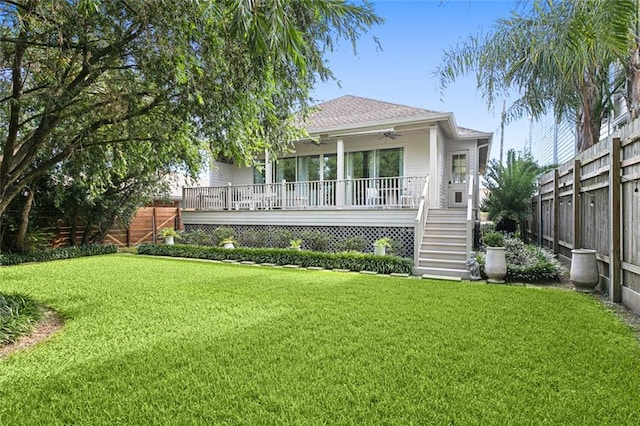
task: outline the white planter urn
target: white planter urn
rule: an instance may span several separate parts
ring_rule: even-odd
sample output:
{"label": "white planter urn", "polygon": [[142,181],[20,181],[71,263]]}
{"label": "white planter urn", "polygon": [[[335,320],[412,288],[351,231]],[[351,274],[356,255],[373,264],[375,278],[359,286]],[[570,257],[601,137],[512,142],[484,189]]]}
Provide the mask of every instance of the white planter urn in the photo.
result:
{"label": "white planter urn", "polygon": [[577,291],[589,293],[593,292],[599,281],[599,275],[596,254],[596,250],[584,249],[574,249],[572,252],[572,257],[570,273],[570,278]]}
{"label": "white planter urn", "polygon": [[231,242],[226,242],[228,243],[224,243],[223,246],[224,249],[234,249],[234,244]]}
{"label": "white planter urn", "polygon": [[486,247],[485,272],[488,278],[488,282],[493,283],[505,283],[504,278],[507,272],[505,249],[504,247]]}
{"label": "white planter urn", "polygon": [[164,244],[167,245],[174,245],[174,236],[168,236],[164,237]]}
{"label": "white planter urn", "polygon": [[386,255],[386,246],[382,245],[375,245],[375,243],[373,247],[374,249],[374,255],[382,256]]}

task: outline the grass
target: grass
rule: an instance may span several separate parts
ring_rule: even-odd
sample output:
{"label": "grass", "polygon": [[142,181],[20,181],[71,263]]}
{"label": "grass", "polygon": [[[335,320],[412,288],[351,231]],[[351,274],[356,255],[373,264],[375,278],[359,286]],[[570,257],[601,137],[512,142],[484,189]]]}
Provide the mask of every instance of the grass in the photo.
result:
{"label": "grass", "polygon": [[48,342],[0,361],[0,424],[410,424],[636,424],[640,405],[640,348],[630,329],[592,298],[568,291],[388,278],[331,272],[313,272],[118,255],[113,255],[0,268],[0,292],[22,291],[61,312],[66,320],[65,329]]}
{"label": "grass", "polygon": [[30,333],[33,329],[38,321],[43,315],[43,309],[34,301],[22,294],[4,294],[0,293],[0,345],[8,344],[13,342],[23,335]]}

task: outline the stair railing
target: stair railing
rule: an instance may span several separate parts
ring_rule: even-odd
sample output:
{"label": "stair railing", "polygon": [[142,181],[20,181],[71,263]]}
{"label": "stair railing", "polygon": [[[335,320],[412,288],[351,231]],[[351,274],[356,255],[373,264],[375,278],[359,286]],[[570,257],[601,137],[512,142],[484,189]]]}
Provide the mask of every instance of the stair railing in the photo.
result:
{"label": "stair railing", "polygon": [[419,255],[424,235],[429,208],[429,198],[428,198],[430,182],[430,177],[427,176],[420,199],[418,210],[415,220],[414,231],[414,268],[418,266]]}
{"label": "stair railing", "polygon": [[468,196],[467,203],[467,213],[466,220],[467,228],[466,251],[467,256],[472,249],[473,239],[473,230],[475,221],[473,216],[474,208],[473,202],[474,188],[474,176],[472,172],[469,176]]}

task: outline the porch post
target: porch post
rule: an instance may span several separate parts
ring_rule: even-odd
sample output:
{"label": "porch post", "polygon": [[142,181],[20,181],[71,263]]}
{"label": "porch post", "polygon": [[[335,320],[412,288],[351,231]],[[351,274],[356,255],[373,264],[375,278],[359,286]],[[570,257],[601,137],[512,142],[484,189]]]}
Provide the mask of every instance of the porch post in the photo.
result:
{"label": "porch post", "polygon": [[269,184],[273,183],[272,169],[272,165],[270,159],[270,155],[269,150],[265,150],[265,184]]}
{"label": "porch post", "polygon": [[437,127],[435,126],[430,127],[430,135],[429,139],[430,143],[429,156],[429,167],[430,185],[429,204],[431,208],[441,208],[440,197],[440,185],[438,168],[439,164],[438,158],[439,154],[438,149],[438,136]]}
{"label": "porch post", "polygon": [[344,187],[345,183],[344,178],[344,143],[343,139],[338,139],[337,142],[336,162],[337,166],[337,178],[335,195],[336,197],[336,206],[340,208],[344,206]]}

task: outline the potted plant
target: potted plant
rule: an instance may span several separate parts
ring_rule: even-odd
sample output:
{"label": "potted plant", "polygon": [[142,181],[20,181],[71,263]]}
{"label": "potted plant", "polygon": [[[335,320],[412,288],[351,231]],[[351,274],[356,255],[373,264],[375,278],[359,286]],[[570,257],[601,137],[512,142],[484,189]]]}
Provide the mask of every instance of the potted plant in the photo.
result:
{"label": "potted plant", "polygon": [[175,229],[171,228],[164,228],[159,231],[158,235],[164,240],[164,244],[169,245],[174,245],[174,239],[180,239],[181,237],[180,235]]}
{"label": "potted plant", "polygon": [[233,237],[227,237],[229,238],[224,238],[220,243],[219,245],[226,249],[234,249],[237,242]]}
{"label": "potted plant", "polygon": [[373,246],[374,248],[374,255],[378,255],[382,256],[386,254],[386,249],[387,247],[391,247],[391,239],[387,237],[383,237],[374,242]]}
{"label": "potted plant", "polygon": [[293,239],[291,240],[290,241],[290,248],[296,250],[301,250],[302,240],[303,239]]}
{"label": "potted plant", "polygon": [[504,238],[502,234],[496,232],[485,234],[483,240],[486,247],[485,272],[488,278],[488,282],[493,283],[505,283],[504,278],[507,272],[504,242]]}

